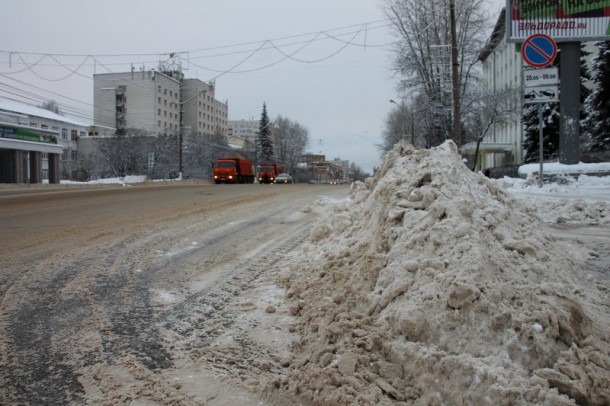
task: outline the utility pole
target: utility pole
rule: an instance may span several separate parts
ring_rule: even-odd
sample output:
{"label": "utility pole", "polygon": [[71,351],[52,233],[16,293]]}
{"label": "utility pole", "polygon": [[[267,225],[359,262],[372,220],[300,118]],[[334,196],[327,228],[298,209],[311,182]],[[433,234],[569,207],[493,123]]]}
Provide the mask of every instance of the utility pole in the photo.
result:
{"label": "utility pole", "polygon": [[455,0],[450,0],[449,4],[450,12],[451,47],[452,80],[453,106],[453,138],[459,149],[462,143],[461,140],[461,122],[460,89],[458,54],[457,37],[455,9]]}

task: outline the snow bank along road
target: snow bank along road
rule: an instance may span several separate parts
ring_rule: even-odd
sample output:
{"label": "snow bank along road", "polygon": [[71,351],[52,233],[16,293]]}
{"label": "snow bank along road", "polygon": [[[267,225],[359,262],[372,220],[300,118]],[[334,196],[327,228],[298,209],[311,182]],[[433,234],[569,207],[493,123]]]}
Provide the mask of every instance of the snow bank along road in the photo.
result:
{"label": "snow bank along road", "polygon": [[[273,337],[275,325],[265,325],[264,320],[239,320],[240,311],[257,309],[262,315],[276,313],[273,306],[261,309],[261,300],[272,300],[279,292],[253,291],[275,259],[304,239],[315,214],[305,208],[323,195],[344,198],[348,187],[312,185],[213,185],[186,182],[131,186],[80,186],[17,187],[0,189],[0,404],[109,404],[139,402],[150,404],[259,404],[253,397],[218,381],[221,376],[232,377],[230,370],[257,371],[267,369],[265,343],[281,353],[278,342]],[[271,324],[283,322],[279,316]]]}

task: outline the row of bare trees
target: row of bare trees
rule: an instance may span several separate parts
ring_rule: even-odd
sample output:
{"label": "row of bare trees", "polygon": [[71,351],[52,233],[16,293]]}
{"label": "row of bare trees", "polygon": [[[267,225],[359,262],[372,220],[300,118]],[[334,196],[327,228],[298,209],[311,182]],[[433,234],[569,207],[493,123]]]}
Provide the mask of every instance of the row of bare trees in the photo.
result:
{"label": "row of bare trees", "polygon": [[[486,89],[477,65],[479,56],[487,38],[491,19],[487,13],[488,3],[484,0],[430,0],[423,2],[416,0],[385,0],[386,14],[391,21],[397,41],[394,53],[394,71],[399,80],[398,89],[404,98],[388,116],[384,133],[384,143],[380,146],[384,151],[389,149],[400,139],[405,138],[418,147],[425,148],[436,146],[448,139],[452,139],[460,145],[469,142],[480,142],[494,124],[510,120],[513,113],[511,101],[516,96],[508,92],[491,94]],[[456,83],[459,88],[456,93]]]}
{"label": "row of bare trees", "polygon": [[[149,134],[142,130],[131,128],[107,137],[87,137],[79,139],[79,157],[77,162],[65,162],[66,176],[83,180],[94,178],[119,177],[130,175],[146,175],[151,178],[170,178],[177,177],[181,174],[186,178],[209,178],[212,174],[212,164],[216,159],[235,152],[228,144],[225,136],[219,133],[212,135],[197,135],[189,133],[164,135],[160,134]],[[239,153],[257,163],[280,163],[286,171],[293,172],[301,160],[309,143],[308,130],[300,124],[279,115],[274,122],[265,124],[268,133],[267,148],[263,152],[258,142],[254,145],[246,145]]]}
{"label": "row of bare trees", "polygon": [[176,178],[181,174],[186,178],[209,178],[212,174],[212,162],[231,150],[226,141],[225,137],[219,134],[213,136],[205,135],[184,134],[152,135],[138,129],[128,129],[112,136],[98,137],[88,137],[79,139],[79,160],[73,164],[78,179],[83,180],[131,175],[146,175],[151,178],[156,179]]}

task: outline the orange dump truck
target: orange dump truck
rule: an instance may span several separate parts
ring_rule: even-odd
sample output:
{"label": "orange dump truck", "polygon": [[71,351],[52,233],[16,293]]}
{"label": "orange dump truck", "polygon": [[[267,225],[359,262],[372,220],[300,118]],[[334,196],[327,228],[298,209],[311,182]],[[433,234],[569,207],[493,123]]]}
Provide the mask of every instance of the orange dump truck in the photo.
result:
{"label": "orange dump truck", "polygon": [[216,184],[223,183],[253,183],[255,175],[254,174],[252,162],[248,160],[237,158],[220,158],[214,162],[214,166],[213,170],[214,176],[214,180]]}
{"label": "orange dump truck", "polygon": [[282,170],[281,166],[276,164],[266,164],[259,167],[258,176],[258,180],[260,184],[266,183],[268,184],[273,183],[276,177]]}

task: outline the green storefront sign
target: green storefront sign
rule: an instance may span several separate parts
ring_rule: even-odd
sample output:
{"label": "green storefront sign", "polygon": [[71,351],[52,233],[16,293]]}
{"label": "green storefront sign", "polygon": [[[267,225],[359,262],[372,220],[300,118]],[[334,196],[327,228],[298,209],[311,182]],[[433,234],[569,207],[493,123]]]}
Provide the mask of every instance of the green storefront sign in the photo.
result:
{"label": "green storefront sign", "polygon": [[39,142],[50,143],[55,144],[55,137],[38,132],[14,127],[6,127],[0,126],[0,138],[6,138],[22,140],[26,141]]}
{"label": "green storefront sign", "polygon": [[[559,18],[558,14],[563,14],[563,18],[570,18],[577,17],[581,14],[586,14],[587,17],[604,16],[604,7],[610,7],[610,0],[563,0],[560,5],[556,0],[518,0],[513,0],[514,3],[518,4],[519,14],[522,19],[533,19],[545,17]],[[562,10],[562,13],[557,12]]]}
{"label": "green storefront sign", "polygon": [[603,16],[603,8],[610,6],[610,0],[568,0],[563,6],[564,12],[568,15],[577,15],[581,13],[588,13],[592,11],[599,11],[599,16]]}

